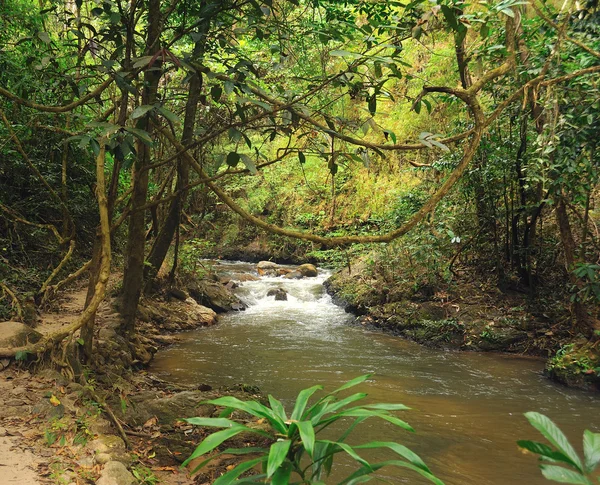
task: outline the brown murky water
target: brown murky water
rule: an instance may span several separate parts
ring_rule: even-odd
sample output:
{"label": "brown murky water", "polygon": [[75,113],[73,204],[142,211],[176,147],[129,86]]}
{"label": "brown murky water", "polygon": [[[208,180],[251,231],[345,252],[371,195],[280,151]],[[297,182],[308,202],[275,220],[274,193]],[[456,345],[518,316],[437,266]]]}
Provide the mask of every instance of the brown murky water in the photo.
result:
{"label": "brown murky water", "polygon": [[[347,324],[353,318],[333,304],[321,285],[327,275],[297,281],[271,278],[241,283],[238,295],[250,305],[247,311],[225,315],[218,326],[188,332],[184,341],[158,353],[151,370],[172,380],[189,383],[205,383],[216,386],[240,383],[255,385],[283,400],[288,409],[299,390],[318,383],[330,390],[361,374],[374,373],[373,378],[356,389],[368,393],[372,401],[402,403],[413,408],[401,416],[416,429],[415,435],[385,423],[369,419],[355,431],[354,442],[395,441],[405,444],[422,456],[434,473],[448,485],[472,485],[547,484],[540,474],[535,457],[523,454],[515,444],[518,439],[544,440],[523,418],[523,412],[536,411],[546,414],[559,425],[580,451],[583,429],[600,430],[600,400],[594,395],[566,389],[550,382],[542,376],[543,361],[504,355],[452,352],[429,349],[401,339]],[[429,483],[407,472],[384,469],[381,477],[394,484],[409,483],[414,484]],[[222,273],[251,272],[254,267],[241,263],[221,263],[218,267]],[[288,290],[289,300],[283,303],[265,295],[274,286]],[[343,478],[350,473],[352,462],[339,464],[336,475]],[[380,455],[372,458],[379,460],[393,458]]]}

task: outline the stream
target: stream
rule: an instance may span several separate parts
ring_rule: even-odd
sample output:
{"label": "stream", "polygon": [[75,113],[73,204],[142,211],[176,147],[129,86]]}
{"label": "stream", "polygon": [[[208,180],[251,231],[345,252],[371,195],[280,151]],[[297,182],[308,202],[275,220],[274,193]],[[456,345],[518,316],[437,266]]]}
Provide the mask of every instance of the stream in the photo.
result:
{"label": "stream", "polygon": [[[290,412],[295,397],[300,390],[318,383],[331,391],[350,379],[366,373],[374,373],[373,377],[354,391],[367,392],[373,402],[403,403],[413,409],[398,414],[416,429],[413,434],[381,421],[370,418],[354,431],[354,442],[395,441],[404,444],[420,455],[436,475],[448,485],[470,485],[549,484],[542,477],[535,457],[520,450],[515,443],[519,439],[545,440],[526,421],[523,412],[537,411],[547,415],[557,423],[580,453],[583,430],[600,431],[600,400],[595,395],[560,387],[542,376],[544,361],[511,355],[456,352],[427,348],[399,338],[351,324],[354,318],[332,303],[321,284],[330,274],[321,270],[319,277],[291,280],[275,277],[263,277],[257,281],[244,281],[235,291],[248,306],[248,310],[222,315],[219,325],[186,332],[182,341],[156,354],[150,371],[172,381],[186,383],[205,383],[216,387],[241,383],[258,386],[262,391],[280,398]],[[408,470],[384,468],[379,476],[390,483],[430,483]],[[214,269],[221,275],[256,274],[255,265],[245,263],[217,262]],[[343,460],[334,471],[336,479],[346,477],[357,466],[350,460]],[[266,293],[273,288],[284,288],[288,293],[288,301],[276,301]],[[364,457],[378,461],[394,457],[386,453]]]}

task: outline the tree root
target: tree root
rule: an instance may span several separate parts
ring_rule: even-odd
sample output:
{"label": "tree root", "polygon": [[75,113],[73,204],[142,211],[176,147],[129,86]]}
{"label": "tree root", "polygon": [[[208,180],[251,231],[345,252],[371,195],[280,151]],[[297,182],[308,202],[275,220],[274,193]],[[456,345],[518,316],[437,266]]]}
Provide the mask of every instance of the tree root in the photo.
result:
{"label": "tree root", "polygon": [[23,308],[19,300],[16,296],[14,292],[4,283],[0,282],[0,288],[4,295],[8,295],[12,301],[11,305],[16,313],[16,318],[22,322],[23,316]]}

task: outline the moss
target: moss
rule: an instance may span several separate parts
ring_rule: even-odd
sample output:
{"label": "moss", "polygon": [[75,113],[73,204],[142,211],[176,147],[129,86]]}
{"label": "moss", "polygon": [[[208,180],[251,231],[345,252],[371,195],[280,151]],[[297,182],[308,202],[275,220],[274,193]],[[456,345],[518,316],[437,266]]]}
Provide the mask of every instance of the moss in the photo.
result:
{"label": "moss", "polygon": [[573,343],[565,345],[549,360],[546,366],[546,373],[553,379],[570,387],[576,387],[586,389],[600,389],[600,353],[597,348],[598,342],[587,342],[583,343]]}

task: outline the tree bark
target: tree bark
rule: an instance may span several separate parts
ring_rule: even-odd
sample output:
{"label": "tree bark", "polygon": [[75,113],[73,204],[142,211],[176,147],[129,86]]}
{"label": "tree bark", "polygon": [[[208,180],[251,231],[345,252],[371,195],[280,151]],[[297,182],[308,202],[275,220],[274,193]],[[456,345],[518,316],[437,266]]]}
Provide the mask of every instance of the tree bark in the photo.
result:
{"label": "tree bark", "polygon": [[[137,156],[133,167],[131,205],[131,213],[129,217],[129,229],[125,255],[126,259],[120,310],[122,318],[120,330],[124,335],[134,332],[135,316],[142,290],[145,254],[145,211],[137,209],[145,205],[147,197],[149,174],[146,168],[151,163],[151,148],[141,141],[137,141]],[[148,32],[145,55],[154,56],[160,51],[159,41],[161,23],[160,0],[148,0]],[[158,86],[162,71],[155,69],[161,65],[158,57],[152,69],[144,71],[144,90],[142,96],[142,105],[152,105],[156,102]],[[152,137],[153,131],[153,124],[148,113],[138,122],[138,128],[144,130]]]}

